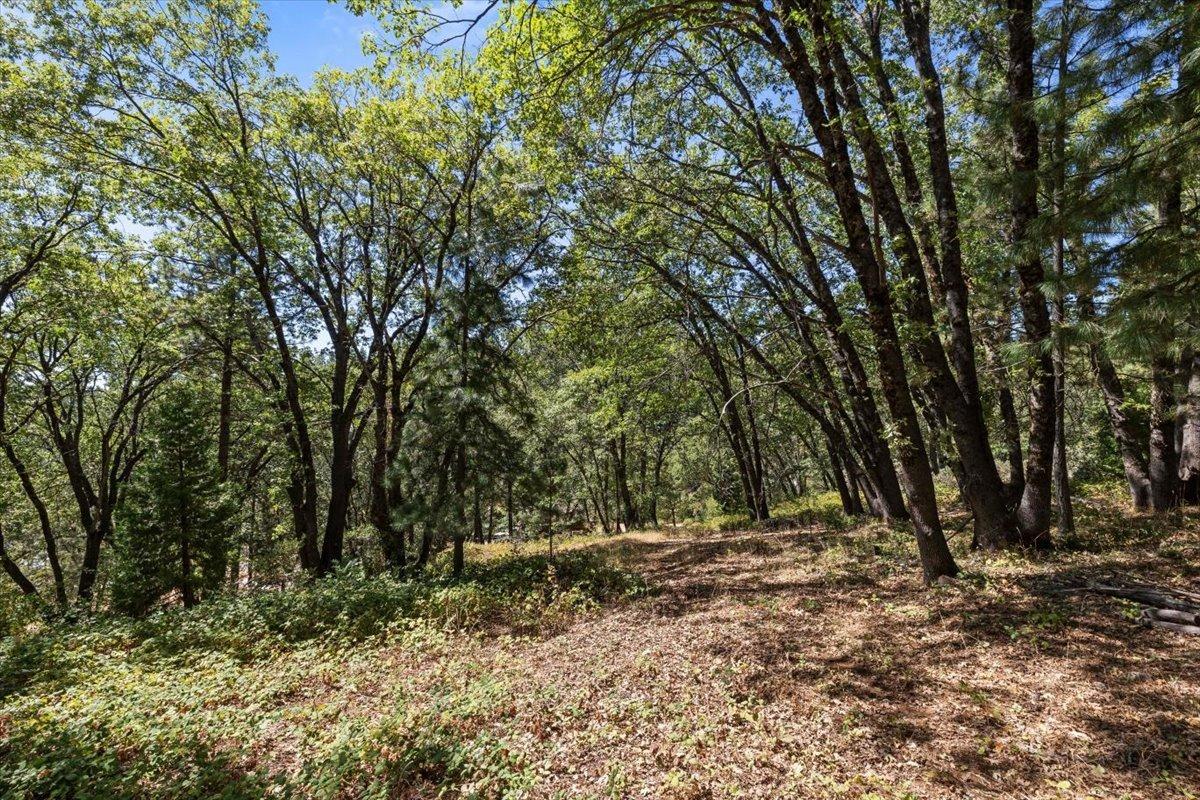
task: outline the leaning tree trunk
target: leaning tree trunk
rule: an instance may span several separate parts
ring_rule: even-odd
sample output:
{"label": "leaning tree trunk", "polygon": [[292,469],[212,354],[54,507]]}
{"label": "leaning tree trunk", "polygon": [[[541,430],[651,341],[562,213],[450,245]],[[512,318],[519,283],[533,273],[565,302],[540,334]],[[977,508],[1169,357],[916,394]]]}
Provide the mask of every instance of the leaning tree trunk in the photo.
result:
{"label": "leaning tree trunk", "polygon": [[899,476],[909,508],[925,580],[930,582],[958,571],[945,539],[938,514],[936,496],[917,412],[912,400],[885,269],[875,257],[838,108],[827,114],[825,101],[833,101],[837,93],[828,78],[823,80],[824,98],[804,42],[792,15],[783,21],[784,39],[770,24],[759,24],[767,47],[785,69],[797,91],[805,117],[820,147],[822,167],[835,197],[849,246],[848,257],[863,291],[869,325],[873,335],[883,395],[900,438],[895,451],[900,465]]}
{"label": "leaning tree trunk", "polygon": [[755,517],[760,521],[768,520],[770,516],[766,473],[757,421],[754,408],[754,402],[745,362],[745,354],[741,346],[735,346],[741,385],[740,394],[746,413],[746,425],[748,433],[748,465],[751,471]]}
{"label": "leaning tree trunk", "polygon": [[0,565],[13,581],[24,595],[37,597],[38,593],[36,586],[24,573],[16,562],[12,560],[6,549],[2,526],[0,526]]}
{"label": "leaning tree trunk", "polygon": [[836,451],[832,444],[827,443],[827,453],[830,463],[830,469],[841,503],[843,512],[848,516],[857,516],[863,513],[861,500],[854,489],[852,475],[849,481]]}
{"label": "leaning tree trunk", "polygon": [[[873,269],[885,270],[887,264],[881,254],[877,255],[858,195],[852,194],[854,169],[837,117],[837,99],[840,94],[847,101],[849,126],[861,148],[872,203],[889,234],[890,245],[905,280],[911,282],[911,289],[903,294],[905,316],[924,327],[924,333],[909,343],[919,362],[921,382],[913,388],[932,392],[945,412],[963,467],[963,490],[973,512],[978,539],[1007,542],[1016,532],[992,453],[977,394],[966,374],[955,376],[936,328],[921,251],[890,175],[888,159],[867,119],[868,114],[859,94],[858,83],[835,32],[817,3],[807,7],[821,68],[819,74],[826,102],[831,108],[834,135],[828,143],[837,149],[836,168],[841,174],[830,181],[837,195],[851,249],[865,267],[874,261]],[[800,53],[800,40],[794,40],[796,53]],[[810,117],[814,131],[819,125]]]}
{"label": "leaning tree trunk", "polygon": [[[1125,475],[1134,509],[1145,510],[1151,507],[1151,485],[1142,438],[1126,407],[1126,398],[1123,385],[1102,341],[1093,340],[1089,344],[1089,357],[1096,380],[1101,392],[1114,437],[1122,460]],[[1080,318],[1085,321],[1095,321],[1096,315],[1092,291],[1086,288],[1078,293],[1078,302]],[[1082,254],[1084,245],[1080,242],[1074,247]]]}
{"label": "leaning tree trunk", "polygon": [[[47,562],[51,569],[55,588],[55,596],[59,606],[65,608],[68,604],[65,580],[58,553],[57,543],[47,505],[38,491],[23,460],[19,456],[8,437],[4,436],[0,438],[0,446],[4,451],[38,517],[44,543]],[[0,431],[4,430],[3,400],[0,396]],[[20,586],[21,582],[10,569],[9,573]]]}

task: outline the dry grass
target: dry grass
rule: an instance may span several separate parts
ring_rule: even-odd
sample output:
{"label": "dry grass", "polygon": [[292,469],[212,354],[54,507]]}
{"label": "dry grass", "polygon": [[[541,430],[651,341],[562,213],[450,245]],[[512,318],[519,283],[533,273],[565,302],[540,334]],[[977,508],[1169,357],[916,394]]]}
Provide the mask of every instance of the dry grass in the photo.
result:
{"label": "dry grass", "polygon": [[[966,574],[954,587],[921,588],[904,538],[871,526],[836,535],[813,529],[682,538],[657,533],[631,534],[610,542],[625,561],[642,569],[659,591],[656,596],[581,622],[557,638],[500,645],[494,657],[515,699],[492,724],[539,776],[532,797],[947,797],[1191,797],[1200,792],[1200,654],[1195,640],[1135,626],[1121,603],[1087,596],[1054,596],[1042,588],[1115,572],[1178,586],[1194,585],[1200,568],[1196,514],[1165,524],[1146,518],[1116,523],[1119,515],[1099,499],[1081,509],[1081,536],[1072,549],[1038,561],[960,553]],[[1110,546],[1116,532],[1127,540],[1122,550]]]}

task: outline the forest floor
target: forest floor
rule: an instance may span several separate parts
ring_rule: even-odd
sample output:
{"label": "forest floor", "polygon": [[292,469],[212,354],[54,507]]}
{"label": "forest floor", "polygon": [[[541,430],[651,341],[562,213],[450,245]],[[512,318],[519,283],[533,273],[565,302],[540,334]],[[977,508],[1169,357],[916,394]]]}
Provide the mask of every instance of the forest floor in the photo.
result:
{"label": "forest floor", "polygon": [[[1117,522],[1101,500],[1080,503],[1080,535],[1070,549],[1038,560],[959,553],[965,574],[950,587],[922,588],[906,540],[875,525],[835,533],[821,527],[705,534],[634,533],[609,545],[647,577],[657,594],[576,624],[545,640],[484,644],[479,654],[509,687],[510,700],[490,722],[523,762],[537,765],[536,797],[802,798],[1068,797],[1157,798],[1200,796],[1200,640],[1137,626],[1134,605],[1084,594],[1057,594],[1046,590],[1115,574],[1194,589],[1200,576],[1200,517],[1192,514],[1166,526],[1145,518]],[[1110,543],[1117,532],[1125,540],[1119,550]]]}
{"label": "forest floor", "polygon": [[[152,709],[163,720],[175,713],[228,714],[243,726],[208,746],[223,753],[228,773],[284,776],[305,795],[361,797],[363,767],[384,777],[373,789],[392,797],[653,798],[1180,798],[1200,796],[1200,640],[1137,626],[1135,607],[1122,601],[1050,590],[1116,574],[1180,588],[1195,588],[1200,577],[1200,515],[1192,510],[1168,522],[1116,513],[1108,500],[1079,500],[1079,535],[1066,549],[1034,559],[969,553],[962,532],[953,541],[964,574],[949,586],[922,587],[909,539],[875,524],[835,530],[821,524],[778,523],[775,529],[722,532],[696,529],[631,533],[597,542],[593,537],[565,543],[566,548],[599,548],[645,577],[650,590],[576,615],[539,634],[517,634],[500,623],[481,630],[367,640],[332,655],[301,651],[253,668],[292,676],[286,688],[256,691],[247,678],[232,678],[230,693],[196,699],[193,712]],[[178,665],[137,672],[132,682],[188,680]],[[314,772],[312,742],[323,735],[326,764],[342,759],[346,769]],[[474,546],[475,559],[502,558],[512,544]],[[279,785],[260,784],[261,794],[287,794]],[[114,756],[120,762],[143,757],[130,749]],[[7,722],[0,706],[0,754]],[[243,783],[236,796],[253,796],[256,789]],[[68,703],[63,695],[47,695],[43,703]]]}

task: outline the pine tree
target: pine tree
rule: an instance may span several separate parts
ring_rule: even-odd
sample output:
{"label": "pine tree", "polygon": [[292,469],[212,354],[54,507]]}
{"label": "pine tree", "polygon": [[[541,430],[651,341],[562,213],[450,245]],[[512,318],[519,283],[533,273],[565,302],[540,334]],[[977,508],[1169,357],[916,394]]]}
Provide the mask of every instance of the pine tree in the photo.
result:
{"label": "pine tree", "polygon": [[194,386],[181,382],[170,386],[150,423],[146,445],[148,457],[131,484],[121,508],[120,522],[114,544],[117,561],[112,591],[114,607],[131,614],[143,613],[170,592],[178,591],[185,606],[190,607],[221,585],[232,535],[233,510],[218,476],[215,441],[201,395]]}

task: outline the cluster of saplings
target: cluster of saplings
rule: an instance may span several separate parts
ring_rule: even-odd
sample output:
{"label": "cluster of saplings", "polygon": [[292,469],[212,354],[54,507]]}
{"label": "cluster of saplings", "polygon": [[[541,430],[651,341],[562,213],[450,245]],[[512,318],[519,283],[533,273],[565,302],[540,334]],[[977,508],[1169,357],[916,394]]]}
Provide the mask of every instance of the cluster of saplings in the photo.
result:
{"label": "cluster of saplings", "polygon": [[910,527],[927,582],[958,572],[943,526],[946,484],[972,518],[974,547],[1047,549],[1073,531],[1072,492],[1082,482],[1126,481],[1134,509],[1166,512],[1200,499],[1200,261],[1197,252],[1199,17],[1195,4],[1158,0],[963,2],[498,0],[456,29],[420,2],[354,2],[353,11],[374,16],[369,67],[324,70],[306,82],[276,71],[265,14],[253,0],[96,3],[20,0],[0,13],[0,449],[0,561],[14,589],[49,606],[113,607],[129,611],[328,575],[350,560],[411,578],[442,557],[460,575],[468,540],[578,530],[616,531],[726,512],[766,521],[773,506],[822,486],[837,493],[844,511]]}

